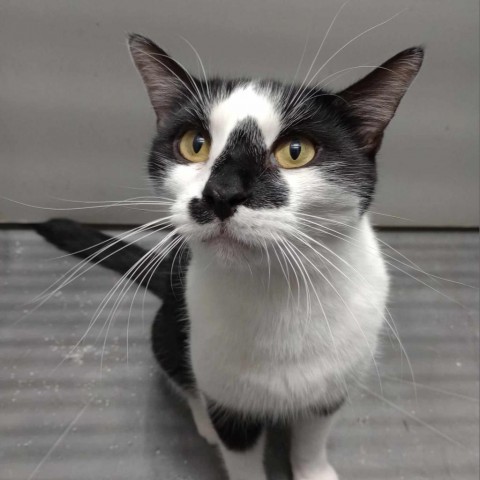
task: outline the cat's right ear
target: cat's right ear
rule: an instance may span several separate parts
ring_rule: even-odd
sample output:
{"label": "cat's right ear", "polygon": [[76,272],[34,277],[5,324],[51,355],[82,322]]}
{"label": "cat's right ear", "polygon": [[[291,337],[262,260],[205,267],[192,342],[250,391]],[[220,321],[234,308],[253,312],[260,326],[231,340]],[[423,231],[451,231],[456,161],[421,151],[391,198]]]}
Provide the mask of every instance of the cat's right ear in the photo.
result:
{"label": "cat's right ear", "polygon": [[143,80],[152,105],[156,114],[158,123],[163,125],[174,104],[175,100],[179,98],[185,90],[193,90],[193,79],[183,67],[169,56],[168,54],[149,39],[137,34],[130,34],[128,37],[128,45],[133,60]]}
{"label": "cat's right ear", "polygon": [[355,120],[355,128],[362,145],[362,151],[374,155],[380,147],[385,129],[393,117],[399,104],[418,72],[422,64],[424,56],[424,51],[422,47],[414,47],[403,51],[393,57],[371,72],[365,77],[343,91],[337,95],[348,108],[350,113]]}

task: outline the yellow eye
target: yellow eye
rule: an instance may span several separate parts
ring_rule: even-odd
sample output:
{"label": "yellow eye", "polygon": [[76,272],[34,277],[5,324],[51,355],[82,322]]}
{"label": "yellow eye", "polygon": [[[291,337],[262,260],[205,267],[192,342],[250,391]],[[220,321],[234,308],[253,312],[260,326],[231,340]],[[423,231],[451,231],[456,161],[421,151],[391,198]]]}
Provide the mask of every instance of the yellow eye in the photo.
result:
{"label": "yellow eye", "polygon": [[280,144],[275,150],[274,155],[279,165],[284,168],[297,168],[305,165],[311,161],[315,156],[315,147],[310,141],[305,138],[292,138]]}
{"label": "yellow eye", "polygon": [[184,158],[192,162],[204,162],[208,160],[210,149],[210,141],[202,132],[195,130],[189,130],[181,137],[179,144],[179,151]]}

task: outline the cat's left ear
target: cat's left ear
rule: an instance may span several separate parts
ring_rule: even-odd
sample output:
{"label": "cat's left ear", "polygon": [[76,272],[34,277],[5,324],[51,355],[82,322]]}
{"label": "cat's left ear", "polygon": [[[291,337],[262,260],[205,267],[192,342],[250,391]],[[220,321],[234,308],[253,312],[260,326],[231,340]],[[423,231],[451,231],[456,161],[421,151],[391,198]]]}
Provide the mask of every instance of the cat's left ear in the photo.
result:
{"label": "cat's left ear", "polygon": [[151,40],[138,34],[130,34],[128,37],[128,45],[134,62],[143,80],[152,105],[155,111],[158,123],[161,124],[165,122],[174,106],[175,102],[184,95],[189,92],[195,91],[193,85],[194,79],[184,68]]}
{"label": "cat's left ear", "polygon": [[354,119],[355,128],[362,143],[362,148],[367,154],[374,155],[380,147],[384,131],[392,118],[401,100],[421,67],[424,56],[424,50],[420,47],[414,47],[401,52],[384,63],[362,79],[338,94]]}

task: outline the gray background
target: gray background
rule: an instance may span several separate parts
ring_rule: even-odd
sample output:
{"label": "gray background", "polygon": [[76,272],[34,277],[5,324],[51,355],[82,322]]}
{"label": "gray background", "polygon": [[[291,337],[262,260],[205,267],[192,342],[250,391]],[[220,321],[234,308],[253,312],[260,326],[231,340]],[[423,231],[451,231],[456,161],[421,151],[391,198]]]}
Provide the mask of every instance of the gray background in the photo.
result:
{"label": "gray background", "polygon": [[[52,208],[68,208],[73,205],[62,200],[116,200],[147,194],[144,160],[155,121],[139,79],[127,55],[124,39],[129,30],[149,35],[184,64],[197,71],[195,56],[178,34],[185,36],[197,47],[210,73],[270,76],[292,80],[307,37],[309,43],[301,72],[303,76],[332,19],[342,2],[334,0],[257,1],[103,0],[61,1],[2,0],[0,4],[0,195],[23,203]],[[406,218],[410,221],[380,215],[374,219],[378,224],[471,226],[478,224],[478,48],[478,0],[426,0],[420,1],[352,0],[345,8],[328,37],[317,64],[317,68],[340,47],[361,32],[406,8],[404,13],[391,22],[364,35],[336,56],[322,72],[319,79],[346,67],[377,64],[410,45],[427,44],[425,67],[409,92],[389,130],[380,157],[380,183],[375,211]],[[39,221],[58,214],[94,223],[138,223],[152,218],[149,213],[117,209],[90,209],[59,212],[23,206],[0,197],[0,221]],[[357,69],[335,82],[335,86],[343,86],[369,69]]]}

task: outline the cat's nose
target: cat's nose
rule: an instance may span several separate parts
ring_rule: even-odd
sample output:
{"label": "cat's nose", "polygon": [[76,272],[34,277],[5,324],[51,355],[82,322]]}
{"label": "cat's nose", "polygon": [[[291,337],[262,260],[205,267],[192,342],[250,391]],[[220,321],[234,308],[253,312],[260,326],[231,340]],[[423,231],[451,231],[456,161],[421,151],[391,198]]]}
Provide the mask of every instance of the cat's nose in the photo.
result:
{"label": "cat's nose", "polygon": [[222,221],[228,218],[234,214],[237,206],[245,202],[251,196],[250,192],[237,185],[224,186],[222,185],[217,185],[207,182],[202,194],[203,199],[207,205],[211,208],[217,217]]}

